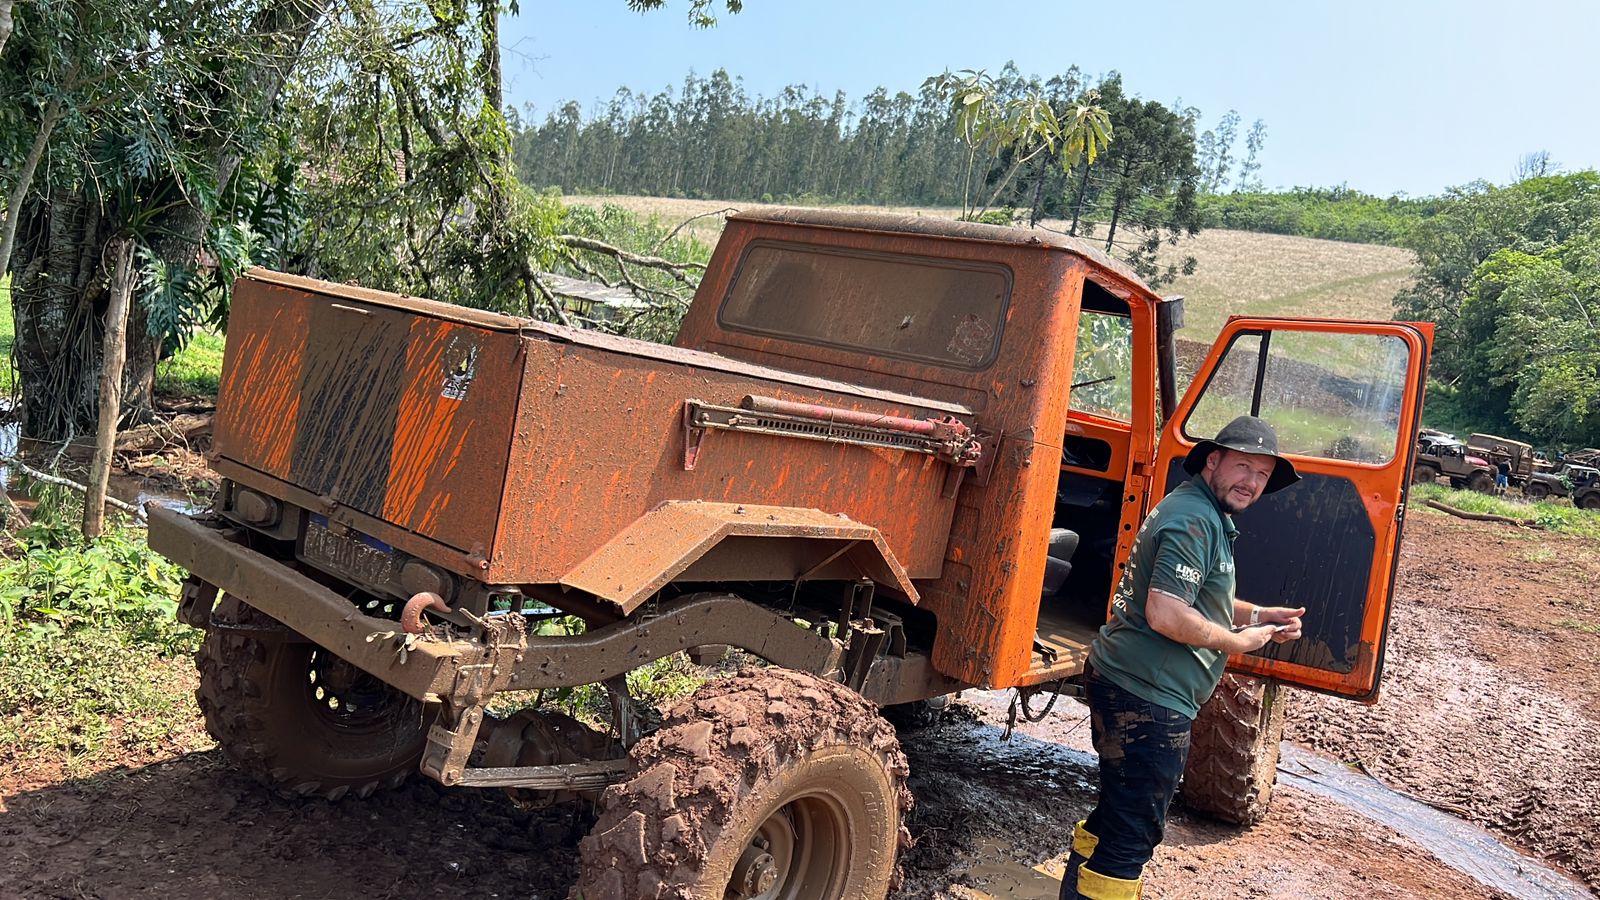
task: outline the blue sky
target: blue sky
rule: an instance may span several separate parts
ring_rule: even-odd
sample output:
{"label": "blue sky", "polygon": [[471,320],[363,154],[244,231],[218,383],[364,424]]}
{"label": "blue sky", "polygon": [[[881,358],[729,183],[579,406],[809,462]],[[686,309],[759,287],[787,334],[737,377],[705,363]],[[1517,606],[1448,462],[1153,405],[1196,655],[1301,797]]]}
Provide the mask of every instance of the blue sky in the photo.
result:
{"label": "blue sky", "polygon": [[1075,63],[1088,73],[1122,72],[1126,89],[1147,99],[1198,107],[1207,127],[1232,107],[1249,123],[1263,118],[1269,131],[1260,174],[1268,187],[1345,184],[1370,193],[1424,196],[1480,178],[1504,184],[1525,152],[1544,150],[1564,169],[1600,168],[1600,2],[1585,0],[1507,4],[1483,0],[1205,3],[1200,2],[1084,3],[1055,0],[969,2],[880,0],[745,0],[745,11],[704,32],[686,25],[687,0],[668,0],[668,8],[647,14],[630,13],[623,0],[521,0],[521,13],[502,24],[508,104],[531,104],[538,119],[566,100],[580,101],[587,112],[622,86],[653,94],[694,70],[702,76],[723,67],[752,94],[772,95],[789,83],[845,91],[852,103],[877,86],[914,92],[925,77],[949,68],[996,70],[1012,59],[1024,73],[1050,76]]}

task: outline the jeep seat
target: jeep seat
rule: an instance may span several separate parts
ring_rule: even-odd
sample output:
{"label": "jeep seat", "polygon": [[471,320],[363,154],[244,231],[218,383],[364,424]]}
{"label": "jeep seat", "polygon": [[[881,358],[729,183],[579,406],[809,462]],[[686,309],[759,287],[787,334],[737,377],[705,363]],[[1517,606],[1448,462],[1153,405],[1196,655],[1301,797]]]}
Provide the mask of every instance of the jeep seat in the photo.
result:
{"label": "jeep seat", "polygon": [[1049,598],[1054,596],[1060,591],[1072,569],[1071,559],[1077,548],[1080,536],[1074,531],[1063,528],[1051,528],[1049,535],[1045,572],[1042,589],[1042,598]]}

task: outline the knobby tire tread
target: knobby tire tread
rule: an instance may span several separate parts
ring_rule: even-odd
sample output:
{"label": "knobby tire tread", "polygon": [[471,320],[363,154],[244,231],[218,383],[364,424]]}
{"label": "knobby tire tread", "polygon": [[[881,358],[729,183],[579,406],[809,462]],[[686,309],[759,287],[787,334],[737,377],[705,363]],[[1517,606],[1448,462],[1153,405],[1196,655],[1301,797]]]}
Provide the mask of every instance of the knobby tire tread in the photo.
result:
{"label": "knobby tire tread", "polygon": [[901,878],[894,858],[912,842],[904,821],[913,799],[904,782],[910,770],[893,728],[872,704],[844,686],[804,673],[774,668],[748,668],[729,678],[710,682],[667,714],[661,729],[632,748],[632,779],[605,789],[599,822],[580,844],[580,876],[570,900],[701,900],[699,882],[710,866],[711,848],[737,805],[752,789],[814,749],[843,746],[869,748],[890,779],[897,814],[888,867],[891,886]]}
{"label": "knobby tire tread", "polygon": [[[236,768],[287,798],[317,796],[333,802],[348,796],[364,799],[379,791],[399,787],[415,770],[415,763],[363,779],[331,778],[292,763],[270,737],[269,719],[282,713],[270,703],[269,693],[274,690],[271,654],[283,651],[283,643],[221,628],[209,628],[195,657],[200,678],[196,693],[206,729]],[[213,617],[228,624],[269,628],[281,627],[277,621],[235,598],[224,595]],[[418,733],[417,756],[426,730]]]}
{"label": "knobby tire tread", "polygon": [[1252,677],[1227,674],[1193,723],[1191,745],[1179,798],[1187,809],[1233,824],[1254,825],[1266,816],[1275,779],[1283,727],[1283,705],[1277,686]]}

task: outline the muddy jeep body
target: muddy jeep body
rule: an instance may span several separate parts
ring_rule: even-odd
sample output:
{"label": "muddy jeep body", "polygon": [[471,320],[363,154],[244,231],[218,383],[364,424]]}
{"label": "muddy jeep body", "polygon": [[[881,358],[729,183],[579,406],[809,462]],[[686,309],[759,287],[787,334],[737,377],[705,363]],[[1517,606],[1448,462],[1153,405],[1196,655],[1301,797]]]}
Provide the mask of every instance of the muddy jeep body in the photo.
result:
{"label": "muddy jeep body", "polygon": [[1508,466],[1508,480],[1512,486],[1523,486],[1535,470],[1535,455],[1533,447],[1528,443],[1485,433],[1473,433],[1466,442],[1470,453],[1485,460],[1493,470],[1502,462]]}
{"label": "muddy jeep body", "polygon": [[1600,508],[1600,470],[1593,467],[1567,463],[1556,474],[1534,473],[1524,487],[1524,493],[1530,499],[1536,500],[1554,496],[1571,498],[1575,506],[1587,509]]}
{"label": "muddy jeep body", "polygon": [[[673,347],[255,270],[236,286],[217,420],[214,467],[227,479],[211,515],[152,514],[151,545],[192,571],[180,616],[209,630],[201,703],[229,753],[279,788],[332,795],[373,790],[415,767],[443,783],[534,792],[606,790],[596,834],[584,842],[583,896],[779,896],[882,896],[902,834],[904,760],[871,705],[907,704],[970,687],[1071,690],[1144,515],[1182,477],[1181,456],[1230,417],[1246,411],[1294,422],[1285,442],[1307,481],[1240,521],[1241,597],[1311,606],[1306,639],[1232,661],[1235,670],[1358,698],[1374,697],[1430,337],[1425,325],[1233,318],[1180,402],[1171,346],[1182,310],[1090,246],[1048,233],[903,217],[788,210],[732,216]],[[773,664],[709,686],[646,736],[631,708],[623,675],[658,658],[702,645],[730,645]],[[308,697],[330,757],[357,758],[362,734],[404,751],[331,768],[308,757],[290,767],[262,733],[234,734],[231,703],[260,718],[230,670],[253,665],[283,682],[280,707]],[[1258,812],[1271,781],[1272,715],[1261,691],[1229,687],[1228,739],[1196,755],[1207,787]],[[613,699],[613,745],[538,712],[487,728],[484,706],[497,693],[605,684]],[[736,785],[692,760],[743,759],[754,740],[772,748]],[[800,834],[841,863],[801,866]],[[582,634],[542,633],[555,614],[582,618]],[[277,646],[303,647],[300,655],[267,665]]]}
{"label": "muddy jeep body", "polygon": [[1413,472],[1413,480],[1417,483],[1432,483],[1442,476],[1448,478],[1452,487],[1467,488],[1488,494],[1494,490],[1496,470],[1487,459],[1477,455],[1468,445],[1454,439],[1436,438],[1419,442]]}

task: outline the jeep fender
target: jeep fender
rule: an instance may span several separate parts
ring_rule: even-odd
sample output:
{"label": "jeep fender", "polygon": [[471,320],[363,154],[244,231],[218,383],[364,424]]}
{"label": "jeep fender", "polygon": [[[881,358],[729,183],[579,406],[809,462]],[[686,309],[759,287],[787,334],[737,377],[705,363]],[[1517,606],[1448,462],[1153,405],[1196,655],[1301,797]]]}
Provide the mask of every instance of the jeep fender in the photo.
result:
{"label": "jeep fender", "polygon": [[917,603],[919,595],[878,529],[841,515],[804,508],[670,500],[640,517],[559,579],[562,586],[588,592],[626,617],[668,583],[681,582],[838,580],[869,579]]}

